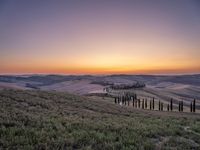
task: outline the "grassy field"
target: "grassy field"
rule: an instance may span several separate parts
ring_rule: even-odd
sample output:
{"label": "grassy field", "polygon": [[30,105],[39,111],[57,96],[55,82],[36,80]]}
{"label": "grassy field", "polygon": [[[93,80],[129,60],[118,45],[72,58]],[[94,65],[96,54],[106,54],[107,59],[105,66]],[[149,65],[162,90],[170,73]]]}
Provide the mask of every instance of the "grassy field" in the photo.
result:
{"label": "grassy field", "polygon": [[0,90],[0,149],[83,149],[97,149],[101,150],[108,149],[163,149],[200,149],[200,114],[169,112],[164,112],[141,110],[115,105],[111,99],[98,97],[82,97],[66,93],[50,92],[34,91],[8,90]]}

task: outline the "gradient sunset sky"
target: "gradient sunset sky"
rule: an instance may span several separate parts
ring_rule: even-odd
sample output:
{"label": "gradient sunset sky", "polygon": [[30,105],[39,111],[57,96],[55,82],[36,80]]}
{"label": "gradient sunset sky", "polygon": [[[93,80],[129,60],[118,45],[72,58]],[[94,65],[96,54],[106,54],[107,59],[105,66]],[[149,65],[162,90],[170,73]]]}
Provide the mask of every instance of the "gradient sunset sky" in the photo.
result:
{"label": "gradient sunset sky", "polygon": [[24,74],[28,73],[63,74],[113,74],[117,73],[136,74],[161,74],[192,73],[200,73],[200,0],[61,0],[0,0],[0,74]]}

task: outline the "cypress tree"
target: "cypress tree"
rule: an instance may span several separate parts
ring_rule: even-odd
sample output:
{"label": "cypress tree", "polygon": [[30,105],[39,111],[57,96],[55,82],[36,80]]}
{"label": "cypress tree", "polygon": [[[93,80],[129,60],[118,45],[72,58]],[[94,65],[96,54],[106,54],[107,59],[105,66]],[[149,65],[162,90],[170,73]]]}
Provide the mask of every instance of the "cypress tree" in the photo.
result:
{"label": "cypress tree", "polygon": [[147,99],[145,99],[145,109],[147,109]]}
{"label": "cypress tree", "polygon": [[138,99],[138,104],[140,109],[140,99]]}
{"label": "cypress tree", "polygon": [[183,102],[182,100],[182,105],[181,110],[183,113]]}
{"label": "cypress tree", "polygon": [[135,106],[137,109],[137,100],[135,100]]}
{"label": "cypress tree", "polygon": [[150,99],[150,111],[152,107],[151,101]]}
{"label": "cypress tree", "polygon": [[173,110],[173,99],[171,99],[170,108],[172,112]]}
{"label": "cypress tree", "polygon": [[153,98],[153,111],[154,109],[154,96]]}
{"label": "cypress tree", "polygon": [[159,99],[159,112],[161,109],[160,105],[161,107],[160,101]]}
{"label": "cypress tree", "polygon": [[142,109],[144,109],[144,98],[142,101]]}
{"label": "cypress tree", "polygon": [[193,112],[197,111],[196,110],[195,106],[196,102],[196,100],[194,98],[193,105]]}

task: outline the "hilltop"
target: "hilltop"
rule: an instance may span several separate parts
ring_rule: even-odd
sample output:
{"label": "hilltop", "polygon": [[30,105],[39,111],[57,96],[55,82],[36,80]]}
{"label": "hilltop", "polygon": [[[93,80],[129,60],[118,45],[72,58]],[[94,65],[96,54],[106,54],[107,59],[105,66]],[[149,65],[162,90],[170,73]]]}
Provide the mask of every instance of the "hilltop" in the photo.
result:
{"label": "hilltop", "polygon": [[149,149],[200,149],[200,114],[167,112],[161,112],[135,109],[133,108],[115,105],[112,98],[107,98],[92,96],[93,97],[80,96],[63,92],[53,92],[33,90],[22,90],[4,89],[0,91],[0,149],[76,149]]}

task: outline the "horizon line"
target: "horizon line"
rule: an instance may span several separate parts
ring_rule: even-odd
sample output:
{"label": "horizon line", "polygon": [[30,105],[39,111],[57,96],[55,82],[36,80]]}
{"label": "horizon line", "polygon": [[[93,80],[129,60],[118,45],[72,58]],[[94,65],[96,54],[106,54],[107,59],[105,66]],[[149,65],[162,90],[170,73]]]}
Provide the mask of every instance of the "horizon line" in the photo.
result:
{"label": "horizon line", "polygon": [[133,74],[129,73],[114,73],[108,74],[110,73],[106,74],[93,74],[95,73],[87,74],[77,74],[69,73],[71,74],[63,73],[0,73],[0,76],[38,76],[42,75],[47,76],[53,75],[68,76],[110,76],[125,75],[129,76],[127,75],[134,76],[173,76],[190,75],[200,75],[200,71],[199,73],[155,73],[151,74],[141,73],[137,73]]}

